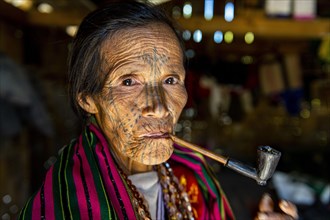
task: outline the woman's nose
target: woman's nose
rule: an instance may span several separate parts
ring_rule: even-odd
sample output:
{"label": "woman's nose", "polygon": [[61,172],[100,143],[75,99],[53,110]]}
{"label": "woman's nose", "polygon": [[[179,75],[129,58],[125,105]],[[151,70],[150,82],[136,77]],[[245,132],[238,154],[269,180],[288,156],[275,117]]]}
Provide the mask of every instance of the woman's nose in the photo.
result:
{"label": "woman's nose", "polygon": [[145,104],[143,105],[142,114],[144,117],[148,117],[161,118],[168,116],[169,112],[167,105],[164,91],[161,85],[149,85],[147,86],[146,86],[144,91],[145,99]]}

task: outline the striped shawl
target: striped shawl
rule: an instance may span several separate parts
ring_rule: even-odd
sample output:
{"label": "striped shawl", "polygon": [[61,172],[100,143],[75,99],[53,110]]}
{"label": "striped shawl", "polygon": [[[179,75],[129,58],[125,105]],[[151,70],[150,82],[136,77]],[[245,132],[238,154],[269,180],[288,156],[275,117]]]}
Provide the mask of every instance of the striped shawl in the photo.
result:
{"label": "striped shawl", "polygon": [[[41,219],[51,220],[58,219],[86,219],[90,220],[109,219],[123,219],[127,220],[140,219],[132,204],[132,196],[131,192],[117,170],[115,162],[112,157],[106,140],[102,133],[95,125],[91,124],[85,130],[78,138],[74,140],[62,150],[55,164],[47,171],[45,179],[38,192],[34,194],[21,211],[19,218],[23,220],[28,219],[36,220]],[[193,204],[198,219],[233,219],[233,215],[227,200],[207,165],[201,155],[195,153],[178,150],[179,146],[177,146],[175,152],[170,159],[175,175],[180,175],[187,182],[186,187],[194,186],[189,182],[194,182],[198,184],[199,197]]]}

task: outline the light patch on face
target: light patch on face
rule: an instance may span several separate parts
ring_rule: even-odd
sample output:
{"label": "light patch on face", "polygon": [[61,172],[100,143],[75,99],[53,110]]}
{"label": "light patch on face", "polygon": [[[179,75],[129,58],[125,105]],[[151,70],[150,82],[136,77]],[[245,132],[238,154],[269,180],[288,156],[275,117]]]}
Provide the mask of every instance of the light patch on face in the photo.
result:
{"label": "light patch on face", "polygon": [[183,62],[182,51],[176,37],[171,29],[163,24],[155,23],[144,27],[132,28],[118,32],[116,37],[106,41],[102,50],[105,62],[104,67],[111,70],[103,91],[96,99],[98,110],[96,117],[101,128],[107,137],[117,158],[123,161],[128,157],[137,162],[147,165],[159,164],[169,159],[173,151],[173,143],[168,134],[173,132],[174,126],[187,100],[187,93],[184,85],[185,73]]}

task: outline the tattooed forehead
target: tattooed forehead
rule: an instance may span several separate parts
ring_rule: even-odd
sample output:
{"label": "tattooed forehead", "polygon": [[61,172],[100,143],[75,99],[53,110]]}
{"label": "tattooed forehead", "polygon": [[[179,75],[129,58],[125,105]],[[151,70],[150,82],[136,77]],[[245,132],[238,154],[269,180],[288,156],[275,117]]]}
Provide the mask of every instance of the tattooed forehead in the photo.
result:
{"label": "tattooed forehead", "polygon": [[154,46],[152,53],[144,53],[141,58],[142,58],[143,61],[151,67],[151,72],[149,72],[153,75],[159,75],[160,73],[160,72],[159,68],[168,62],[169,58],[167,55],[158,53],[157,49]]}
{"label": "tattooed forehead", "polygon": [[120,66],[128,64],[141,65],[146,65],[150,66],[155,65],[161,66],[166,65],[182,65],[183,61],[183,56],[181,47],[173,31],[163,24],[153,24],[145,27],[133,28],[119,31],[116,35],[106,41],[102,48],[102,51],[107,64],[115,66]]}
{"label": "tattooed forehead", "polygon": [[151,53],[144,52],[141,57],[144,62],[150,65],[152,65],[156,63],[158,63],[160,66],[166,63],[169,59],[169,57],[167,55],[163,54],[161,54],[158,52],[156,47],[154,47],[153,50],[153,52]]}
{"label": "tattooed forehead", "polygon": [[[104,59],[107,64],[111,64],[115,65],[119,63],[120,64],[124,64],[139,63],[143,64],[152,65],[156,64],[162,66],[167,64],[172,65],[176,63],[181,65],[183,62],[180,52],[172,52],[178,48],[169,47],[170,49],[162,47],[149,45],[144,47],[128,49],[121,52],[118,48],[115,54],[111,51],[104,51]],[[171,49],[173,51],[168,51]]]}

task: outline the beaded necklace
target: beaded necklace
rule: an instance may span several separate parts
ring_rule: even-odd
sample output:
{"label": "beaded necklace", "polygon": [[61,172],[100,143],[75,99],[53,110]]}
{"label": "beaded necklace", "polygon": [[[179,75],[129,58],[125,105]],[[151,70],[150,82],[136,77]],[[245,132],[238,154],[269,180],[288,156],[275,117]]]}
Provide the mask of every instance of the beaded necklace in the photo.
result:
{"label": "beaded necklace", "polygon": [[133,199],[133,204],[137,210],[139,215],[140,215],[141,219],[146,220],[151,220],[151,217],[149,212],[148,209],[144,203],[144,201],[143,197],[138,191],[136,188],[136,187],[122,170],[118,167],[119,172],[123,178],[127,185],[130,189],[134,198]]}
{"label": "beaded necklace", "polygon": [[175,219],[182,220],[180,219],[194,220],[192,211],[192,207],[189,200],[189,197],[184,188],[180,183],[178,179],[173,173],[173,171],[169,164],[166,162],[156,167],[158,174],[160,178],[160,182],[162,187],[163,196],[166,208],[170,219]]}
{"label": "beaded necklace", "polygon": [[[170,220],[175,220],[173,219],[182,220],[194,220],[192,211],[192,207],[190,203],[188,194],[185,191],[184,187],[180,183],[177,177],[173,173],[173,171],[168,162],[153,167],[158,173],[163,194],[163,197],[168,216]],[[130,189],[134,198],[133,199],[133,204],[138,212],[142,220],[151,220],[150,214],[146,205],[145,204],[143,197],[138,191],[136,187],[122,170],[118,168],[119,172]]]}

